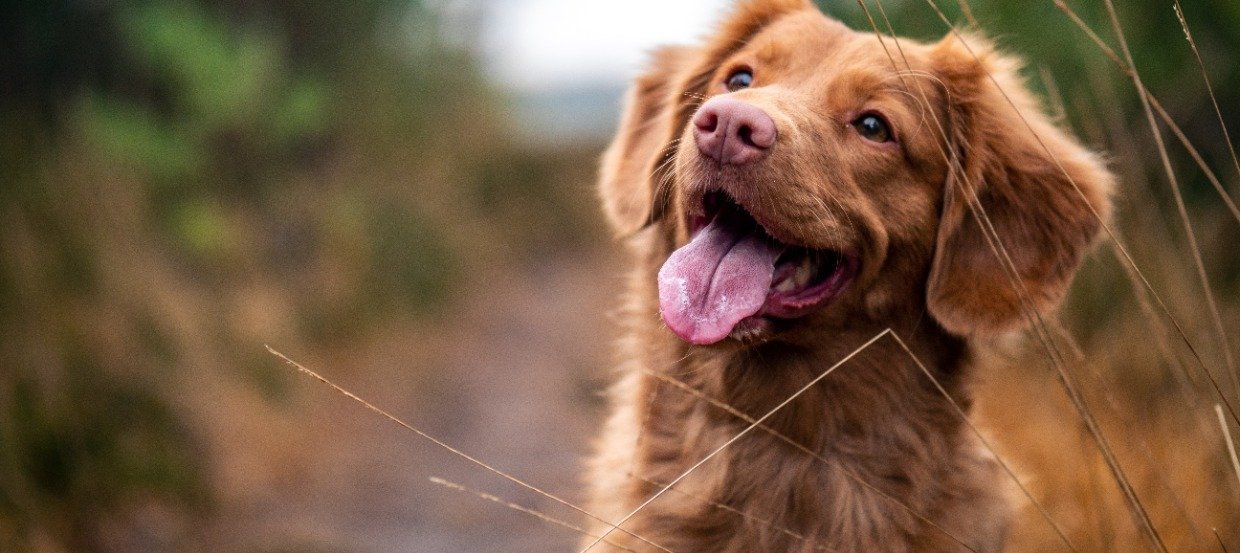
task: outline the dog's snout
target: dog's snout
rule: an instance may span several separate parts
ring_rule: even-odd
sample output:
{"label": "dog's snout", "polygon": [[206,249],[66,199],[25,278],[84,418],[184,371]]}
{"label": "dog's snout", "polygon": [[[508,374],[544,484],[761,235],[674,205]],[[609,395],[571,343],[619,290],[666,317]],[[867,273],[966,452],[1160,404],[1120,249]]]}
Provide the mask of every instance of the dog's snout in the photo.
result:
{"label": "dog's snout", "polygon": [[742,165],[758,160],[774,145],[777,133],[776,125],[767,113],[753,104],[727,97],[715,97],[704,103],[693,118],[695,140],[700,151],[705,155],[723,164]]}

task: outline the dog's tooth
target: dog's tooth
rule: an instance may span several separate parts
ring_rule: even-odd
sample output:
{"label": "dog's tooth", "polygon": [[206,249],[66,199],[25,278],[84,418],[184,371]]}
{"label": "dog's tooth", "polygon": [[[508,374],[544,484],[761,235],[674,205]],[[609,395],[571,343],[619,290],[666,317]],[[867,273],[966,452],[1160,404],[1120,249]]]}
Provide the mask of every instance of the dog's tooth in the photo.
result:
{"label": "dog's tooth", "polygon": [[789,292],[793,290],[795,286],[794,278],[789,277],[782,280],[773,288],[777,292]]}
{"label": "dog's tooth", "polygon": [[799,265],[794,276],[797,286],[803,286],[808,283],[813,274],[813,264],[811,259],[807,256]]}

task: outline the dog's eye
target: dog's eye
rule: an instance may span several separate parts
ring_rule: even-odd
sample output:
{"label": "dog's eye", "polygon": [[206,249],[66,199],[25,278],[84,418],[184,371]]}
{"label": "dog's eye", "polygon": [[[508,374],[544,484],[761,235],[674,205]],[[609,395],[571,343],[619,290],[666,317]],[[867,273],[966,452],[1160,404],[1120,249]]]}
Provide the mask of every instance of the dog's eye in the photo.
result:
{"label": "dog's eye", "polygon": [[892,141],[893,137],[888,125],[880,116],[872,113],[868,113],[861,116],[852,123],[853,126],[862,137],[868,140],[879,143],[883,143]]}
{"label": "dog's eye", "polygon": [[753,80],[752,72],[749,70],[737,70],[729,75],[726,81],[726,86],[728,91],[735,91],[741,89],[750,87]]}

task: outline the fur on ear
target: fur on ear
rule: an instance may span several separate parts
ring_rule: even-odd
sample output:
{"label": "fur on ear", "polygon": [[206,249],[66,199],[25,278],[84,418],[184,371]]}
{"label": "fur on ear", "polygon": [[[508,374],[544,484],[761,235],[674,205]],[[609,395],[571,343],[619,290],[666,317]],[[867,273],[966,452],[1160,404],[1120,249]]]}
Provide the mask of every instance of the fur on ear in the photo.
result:
{"label": "fur on ear", "polygon": [[707,92],[709,80],[720,62],[763,27],[783,14],[814,8],[808,0],[749,0],[740,3],[724,21],[712,42],[700,48],[664,47],[652,53],[650,70],[638,77],[629,92],[619,130],[602,158],[599,187],[605,212],[614,230],[621,235],[631,234],[660,219],[668,206],[666,173],[672,169],[668,160],[674,154],[673,141],[678,137]]}
{"label": "fur on ear", "polygon": [[674,134],[672,112],[677,103],[674,90],[676,77],[693,53],[686,47],[665,47],[652,54],[652,67],[637,79],[629,91],[619,129],[602,159],[599,185],[604,211],[616,232],[624,236],[635,232],[658,218],[655,194],[656,185],[654,172],[666,154],[667,147]]}
{"label": "fur on ear", "polygon": [[[937,242],[927,286],[928,310],[947,331],[963,336],[992,335],[1024,327],[1034,313],[1045,314],[1056,308],[1064,297],[1074,274],[1110,212],[1110,197],[1114,179],[1101,160],[1047,118],[1018,75],[1018,61],[995,53],[986,40],[973,36],[965,36],[976,57],[951,34],[931,52],[936,71],[947,87],[952,140],[962,171],[952,171],[947,181]],[[998,243],[987,239],[992,227]]]}

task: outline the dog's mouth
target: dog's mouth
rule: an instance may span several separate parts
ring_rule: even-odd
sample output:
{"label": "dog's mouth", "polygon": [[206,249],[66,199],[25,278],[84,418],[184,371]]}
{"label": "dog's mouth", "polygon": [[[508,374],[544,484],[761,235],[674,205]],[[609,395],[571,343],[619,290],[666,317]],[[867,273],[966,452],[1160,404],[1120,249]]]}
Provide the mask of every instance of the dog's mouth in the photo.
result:
{"label": "dog's mouth", "polygon": [[658,284],[662,317],[670,329],[683,340],[700,345],[716,343],[732,335],[738,338],[749,336],[766,319],[789,319],[803,316],[823,306],[840,295],[859,272],[859,258],[844,252],[810,248],[782,242],[774,238],[739,204],[721,191],[705,194],[700,208],[690,218],[691,241],[671,254],[658,273]]}

